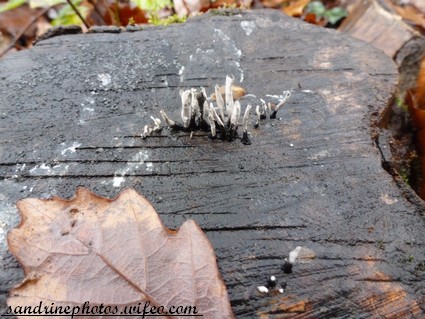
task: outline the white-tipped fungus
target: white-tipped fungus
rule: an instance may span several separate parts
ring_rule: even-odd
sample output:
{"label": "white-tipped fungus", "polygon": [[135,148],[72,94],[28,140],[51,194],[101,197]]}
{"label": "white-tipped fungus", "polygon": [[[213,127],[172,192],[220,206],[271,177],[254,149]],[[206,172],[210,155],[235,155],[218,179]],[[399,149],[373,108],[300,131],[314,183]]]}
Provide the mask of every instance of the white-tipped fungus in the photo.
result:
{"label": "white-tipped fungus", "polygon": [[259,292],[264,293],[268,293],[269,289],[267,287],[263,286],[258,286],[257,289]]}
{"label": "white-tipped fungus", "polygon": [[154,124],[154,127],[153,125],[152,131],[157,131],[162,129],[161,124],[162,124],[160,119],[159,118],[155,118],[152,116],[149,117],[153,120]]}
{"label": "white-tipped fungus", "polygon": [[204,87],[201,87],[201,93],[205,101],[206,99],[207,101],[207,95],[206,91]]}
{"label": "white-tipped fungus", "polygon": [[167,125],[171,127],[174,126],[175,126],[176,123],[170,118],[169,117],[165,112],[166,111],[160,110],[160,114],[162,117],[164,121]]}
{"label": "white-tipped fungus", "polygon": [[183,122],[183,127],[188,129],[192,115],[191,103],[190,102],[191,90],[185,90],[187,91],[180,90],[180,93],[182,105],[181,117]]}
{"label": "white-tipped fungus", "polygon": [[216,101],[219,112],[220,118],[221,116],[222,121],[225,121],[224,108],[224,101],[222,96],[220,92],[220,88],[218,84],[216,84],[215,87],[215,93]]}
{"label": "white-tipped fungus", "polygon": [[141,135],[142,139],[144,139],[148,137],[151,133],[153,128],[151,126],[147,125],[145,125],[144,128],[143,133]]}
{"label": "white-tipped fungus", "polygon": [[[248,131],[250,122],[251,105],[247,105],[243,117],[241,117],[241,111],[242,107],[239,101],[235,101],[246,93],[244,89],[233,85],[235,77],[227,75],[224,88],[218,85],[214,86],[215,93],[209,98],[205,89],[202,87],[198,90],[194,88],[179,91],[181,99],[181,115],[182,125],[169,117],[164,110],[160,110],[161,119],[151,116],[153,124],[145,126],[141,135],[144,139],[154,132],[161,131],[163,123],[177,130],[188,132],[193,132],[199,130],[210,131],[213,138],[217,137],[222,140],[232,141],[239,139],[243,144],[247,145],[251,144]],[[276,106],[261,99],[261,106],[257,105],[255,108],[256,121],[253,127],[258,128],[261,120],[266,119],[270,113],[270,119],[276,118],[276,113],[284,104],[291,95],[290,91],[283,91],[283,95],[276,96],[266,95],[274,98],[278,98],[279,102]],[[241,124],[243,128],[243,132],[242,137],[238,132],[238,126]],[[216,102],[218,106],[214,107],[213,103],[208,103],[213,100],[217,101]],[[286,263],[292,267],[291,259]],[[224,89],[224,99],[222,93]],[[272,123],[271,126],[276,125]]]}
{"label": "white-tipped fungus", "polygon": [[284,104],[289,98],[291,96],[291,92],[289,91],[283,91],[283,94],[282,98],[279,102],[275,108],[275,110],[273,111],[277,112]]}
{"label": "white-tipped fungus", "polygon": [[252,106],[250,105],[249,104],[246,108],[243,118],[242,123],[243,127],[243,131],[246,132],[248,131],[249,117]]}
{"label": "white-tipped fungus", "polygon": [[284,263],[282,267],[282,269],[286,275],[292,273],[292,268],[301,249],[301,247],[299,246],[297,247],[289,253],[289,259],[285,258]]}
{"label": "white-tipped fungus", "polygon": [[235,126],[235,130],[237,128],[240,117],[241,107],[239,100],[234,103],[233,111],[231,115],[231,124]]}
{"label": "white-tipped fungus", "polygon": [[193,116],[200,117],[201,113],[200,114],[200,109],[198,101],[197,96],[198,93],[196,89],[192,88],[191,91],[191,116]]}
{"label": "white-tipped fungus", "polygon": [[234,77],[228,76],[227,74],[226,78],[225,91],[225,99],[226,111],[229,117],[230,116],[234,113],[233,112],[234,104],[232,86],[234,81]]}
{"label": "white-tipped fungus", "polygon": [[276,277],[274,276],[270,276],[270,277],[267,281],[267,286],[268,288],[272,288],[276,287],[277,281],[276,282]]}
{"label": "white-tipped fungus", "polygon": [[265,119],[267,116],[267,106],[266,102],[262,99],[260,99],[261,103],[262,103],[261,108],[261,112],[260,119]]}
{"label": "white-tipped fungus", "polygon": [[259,125],[261,118],[261,114],[260,107],[258,104],[255,109],[255,111],[257,118],[256,122],[254,126],[256,128],[260,127],[259,126]]}
{"label": "white-tipped fungus", "polygon": [[212,105],[211,103],[210,111],[211,109],[214,116],[214,118],[220,126],[224,127],[224,124],[221,119],[217,113],[215,109]]}
{"label": "white-tipped fungus", "polygon": [[294,250],[289,253],[289,260],[288,258],[289,263],[294,264],[299,253],[301,249],[301,247],[299,246],[294,249]]}
{"label": "white-tipped fungus", "polygon": [[208,101],[205,101],[203,107],[203,120],[206,122],[210,121],[208,119],[210,110],[208,109],[210,109]]}
{"label": "white-tipped fungus", "polygon": [[208,121],[211,128],[211,136],[214,137],[216,136],[216,127],[215,122],[216,118],[216,114],[212,103],[211,102],[209,109]]}

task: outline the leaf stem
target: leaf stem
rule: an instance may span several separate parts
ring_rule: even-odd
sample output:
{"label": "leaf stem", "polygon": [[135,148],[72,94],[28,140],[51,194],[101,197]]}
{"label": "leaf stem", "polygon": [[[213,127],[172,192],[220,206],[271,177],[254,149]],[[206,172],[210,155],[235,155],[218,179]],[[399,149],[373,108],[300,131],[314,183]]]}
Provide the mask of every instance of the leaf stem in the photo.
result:
{"label": "leaf stem", "polygon": [[78,16],[83,23],[86,27],[88,30],[90,27],[90,26],[85,19],[81,14],[75,5],[73,4],[71,0],[66,0],[67,2]]}

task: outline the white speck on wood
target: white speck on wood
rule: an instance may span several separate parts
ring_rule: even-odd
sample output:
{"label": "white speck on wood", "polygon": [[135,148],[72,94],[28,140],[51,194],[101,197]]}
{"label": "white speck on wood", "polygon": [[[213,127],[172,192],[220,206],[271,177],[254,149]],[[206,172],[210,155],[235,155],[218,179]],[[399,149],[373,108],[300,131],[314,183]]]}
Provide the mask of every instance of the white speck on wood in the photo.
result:
{"label": "white speck on wood", "polygon": [[116,187],[120,187],[121,185],[125,180],[125,178],[121,176],[119,177],[114,177],[113,180],[113,186]]}
{"label": "white speck on wood", "polygon": [[103,74],[98,74],[98,76],[97,76],[99,81],[101,81],[101,85],[104,86],[108,86],[111,82],[111,75],[107,73],[101,73]]}
{"label": "white speck on wood", "polygon": [[112,183],[114,187],[120,187],[125,181],[125,176],[128,176],[135,172],[141,165],[145,163],[145,161],[149,158],[149,154],[147,150],[141,150],[132,157],[130,161],[126,164],[126,166],[119,169],[114,173],[114,177]]}
{"label": "white speck on wood", "polygon": [[154,166],[152,162],[147,162],[146,165],[146,170],[150,172],[154,171],[153,170],[153,166]]}
{"label": "white speck on wood", "polygon": [[184,80],[184,76],[185,66],[181,66],[178,73],[180,77],[180,82],[183,82]]}
{"label": "white speck on wood", "polygon": [[268,291],[269,291],[267,287],[263,286],[258,286],[257,289],[259,292],[264,293],[268,293]]}
{"label": "white speck on wood", "polygon": [[253,21],[243,20],[245,21],[241,21],[240,26],[241,24],[241,27],[244,31],[247,36],[249,36],[254,30],[256,26],[255,22]]}
{"label": "white speck on wood", "polygon": [[24,163],[22,164],[17,164],[16,167],[15,172],[21,171],[19,172],[21,172],[25,170],[26,164]]}
{"label": "white speck on wood", "polygon": [[[75,142],[73,142],[72,145],[66,147],[61,150],[61,154],[64,156],[68,153],[75,153],[77,147],[81,146],[81,143]],[[66,146],[66,144],[65,143],[61,143],[62,146]]]}
{"label": "white speck on wood", "polygon": [[95,103],[95,99],[92,97],[86,97],[85,100],[86,101],[90,103],[90,104],[94,104]]}
{"label": "white speck on wood", "polygon": [[383,203],[387,205],[392,205],[398,202],[399,201],[395,198],[391,198],[388,194],[381,194],[380,198]]}

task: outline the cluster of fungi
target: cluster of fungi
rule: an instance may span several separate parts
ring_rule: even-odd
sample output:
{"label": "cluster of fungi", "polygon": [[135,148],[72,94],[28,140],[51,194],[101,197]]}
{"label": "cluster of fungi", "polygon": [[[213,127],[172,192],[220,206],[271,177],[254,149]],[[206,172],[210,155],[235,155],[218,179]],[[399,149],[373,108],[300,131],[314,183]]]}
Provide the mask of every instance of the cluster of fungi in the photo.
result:
{"label": "cluster of fungi", "polygon": [[[243,144],[248,145],[252,143],[249,138],[250,114],[252,109],[252,105],[248,104],[245,109],[242,117],[241,103],[237,100],[235,94],[238,98],[245,93],[243,89],[233,85],[234,81],[234,77],[230,76],[226,76],[226,82],[224,87],[220,87],[217,83],[215,86],[215,93],[208,97],[205,88],[196,89],[180,90],[181,104],[181,122],[179,123],[168,116],[164,110],[159,111],[162,119],[151,116],[153,123],[145,126],[142,134],[142,138],[147,138],[156,132],[160,132],[163,127],[163,121],[171,129],[177,131],[189,132],[200,131],[208,132],[211,139],[219,139],[225,141],[232,141],[240,139]],[[276,119],[277,112],[281,109],[291,94],[290,91],[284,91],[282,95],[278,96],[278,103],[274,104],[270,102],[266,103],[263,99],[260,99],[261,104],[256,105],[255,110],[256,120],[253,128],[259,129],[260,121],[268,118],[272,119]],[[238,133],[238,127],[242,127],[242,137]]]}

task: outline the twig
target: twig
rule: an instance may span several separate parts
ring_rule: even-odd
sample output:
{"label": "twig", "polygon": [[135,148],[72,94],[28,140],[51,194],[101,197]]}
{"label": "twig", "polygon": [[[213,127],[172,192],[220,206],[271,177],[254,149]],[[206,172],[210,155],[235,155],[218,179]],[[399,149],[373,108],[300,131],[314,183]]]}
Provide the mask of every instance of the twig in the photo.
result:
{"label": "twig", "polygon": [[88,30],[90,27],[90,26],[85,19],[81,14],[79,11],[72,2],[71,0],[66,0],[67,2],[78,16],[83,23],[86,27]]}
{"label": "twig", "polygon": [[0,54],[0,58],[4,56],[7,52],[15,46],[17,42],[33,24],[41,17],[45,14],[47,13],[47,11],[51,8],[46,8],[41,11],[34,17],[28,23],[15,37],[15,38],[12,43],[3,50]]}

